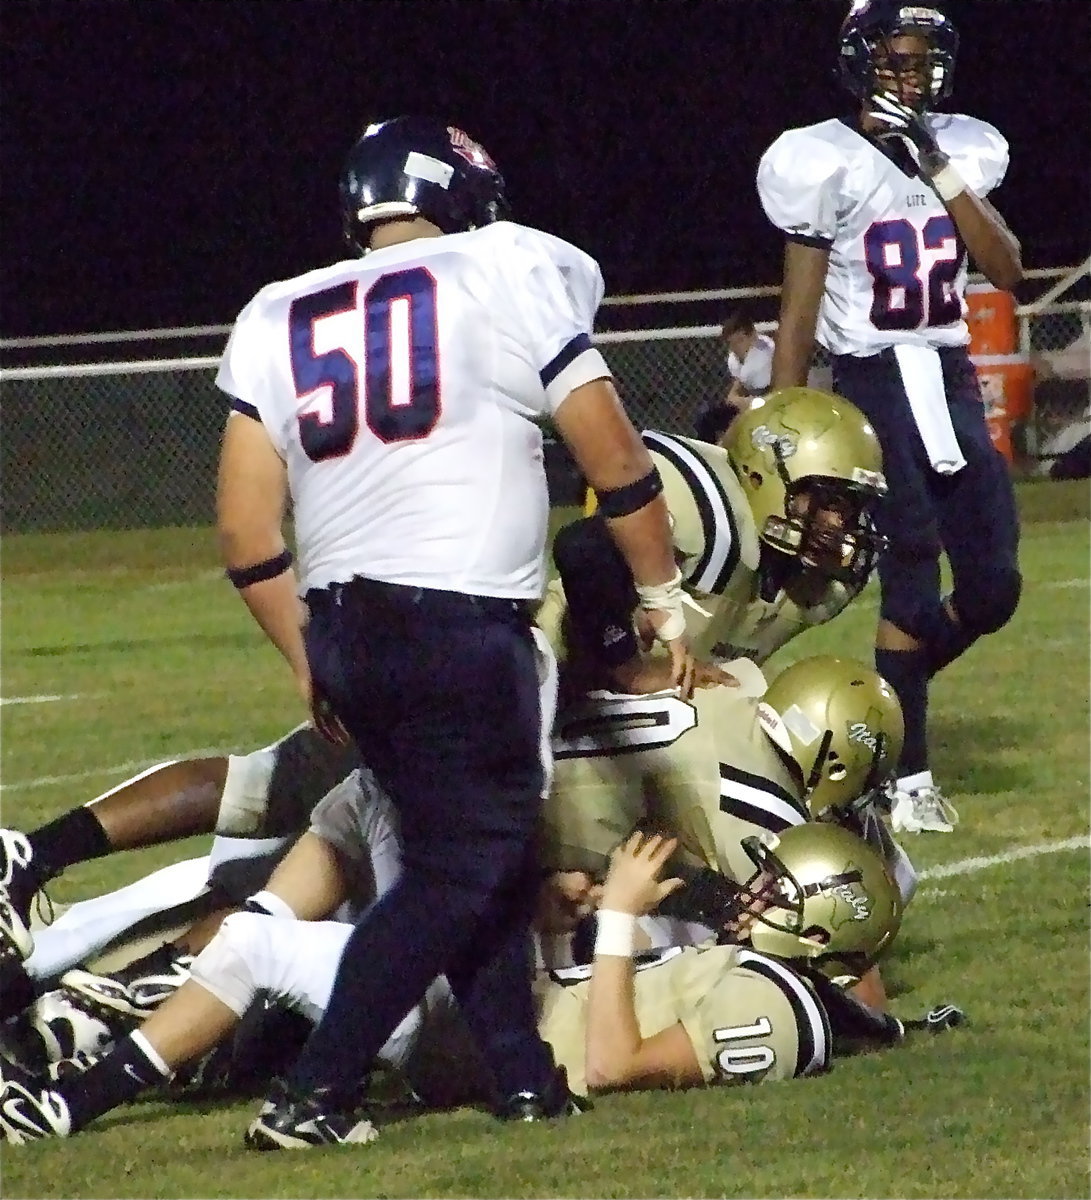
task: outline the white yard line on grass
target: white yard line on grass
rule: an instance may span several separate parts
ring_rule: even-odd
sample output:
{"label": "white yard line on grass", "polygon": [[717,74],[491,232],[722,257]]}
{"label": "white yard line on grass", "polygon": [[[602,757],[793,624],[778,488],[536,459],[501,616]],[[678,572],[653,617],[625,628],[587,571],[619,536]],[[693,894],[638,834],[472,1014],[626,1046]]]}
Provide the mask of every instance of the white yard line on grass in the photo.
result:
{"label": "white yard line on grass", "polygon": [[[917,877],[922,881],[943,879],[974,874],[992,867],[1034,857],[1062,852],[1091,849],[1091,840],[1085,835],[1056,841],[1012,847],[994,855],[969,858],[922,869]],[[942,897],[948,893],[941,888],[923,888],[918,894],[918,899]]]}
{"label": "white yard line on grass", "polygon": [[1069,579],[1043,582],[1037,586],[1048,589],[1069,589],[1086,588],[1091,586],[1091,579],[1085,578],[1074,578]]}
{"label": "white yard line on grass", "polygon": [[72,783],[100,776],[140,771],[162,764],[196,758],[224,756],[226,752],[220,747],[198,749],[174,755],[165,754],[157,758],[130,761],[112,766],[99,768],[71,774],[40,777],[8,784],[0,784],[0,792],[13,792],[49,786]]}
{"label": "white yard line on grass", "polygon": [[69,694],[65,695],[53,694],[36,695],[0,698],[0,705],[16,705],[45,703],[83,698],[82,694]]}

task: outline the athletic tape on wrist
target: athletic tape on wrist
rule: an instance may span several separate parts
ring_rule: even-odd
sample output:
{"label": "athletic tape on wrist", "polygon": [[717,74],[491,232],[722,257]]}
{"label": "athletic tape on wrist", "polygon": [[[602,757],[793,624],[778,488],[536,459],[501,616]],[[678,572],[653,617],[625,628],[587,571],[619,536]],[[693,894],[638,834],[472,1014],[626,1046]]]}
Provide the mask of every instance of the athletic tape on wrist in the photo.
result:
{"label": "athletic tape on wrist", "polygon": [[648,610],[666,611],[669,615],[668,619],[655,633],[657,640],[664,643],[669,642],[683,635],[686,627],[683,608],[684,594],[682,587],[682,576],[680,570],[676,570],[674,577],[665,583],[650,585],[635,584],[641,608]]}
{"label": "athletic tape on wrist", "polygon": [[615,910],[601,909],[597,913],[596,932],[594,951],[596,957],[603,955],[626,958],[632,958],[635,948],[635,937],[637,926],[636,916]]}
{"label": "athletic tape on wrist", "polygon": [[953,165],[948,164],[930,179],[930,184],[942,201],[948,202],[966,190],[966,183]]}

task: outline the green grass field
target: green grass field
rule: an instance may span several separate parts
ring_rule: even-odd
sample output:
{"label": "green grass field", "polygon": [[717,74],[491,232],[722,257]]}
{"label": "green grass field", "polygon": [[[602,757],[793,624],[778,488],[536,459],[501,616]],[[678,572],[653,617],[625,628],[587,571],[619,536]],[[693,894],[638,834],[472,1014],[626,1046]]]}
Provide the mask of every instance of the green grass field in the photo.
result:
{"label": "green grass field", "polygon": [[[1088,1195],[1088,495],[1083,485],[1036,484],[1023,486],[1025,592],[1017,618],[941,676],[933,698],[934,769],[963,817],[956,834],[906,838],[907,850],[926,875],[886,970],[896,1012],[912,1015],[948,999],[966,1008],[970,1024],[934,1041],[839,1063],[825,1078],[770,1087],[606,1097],[584,1118],[549,1127],[502,1128],[480,1112],[465,1111],[392,1124],[374,1146],[268,1157],[243,1150],[241,1135],[254,1104],[169,1106],[153,1100],[116,1113],[73,1140],[4,1149],[0,1190],[5,1197],[360,1196],[1084,1197]],[[302,717],[290,679],[216,568],[211,531],[173,529],[133,533],[7,537],[2,544],[2,795],[4,824],[26,829],[107,789],[147,764],[204,750],[249,749],[273,739]],[[72,871],[54,890],[66,902],[200,850],[196,843],[104,859]],[[769,669],[821,650],[867,657],[876,596],[870,589],[846,615],[794,642]]]}

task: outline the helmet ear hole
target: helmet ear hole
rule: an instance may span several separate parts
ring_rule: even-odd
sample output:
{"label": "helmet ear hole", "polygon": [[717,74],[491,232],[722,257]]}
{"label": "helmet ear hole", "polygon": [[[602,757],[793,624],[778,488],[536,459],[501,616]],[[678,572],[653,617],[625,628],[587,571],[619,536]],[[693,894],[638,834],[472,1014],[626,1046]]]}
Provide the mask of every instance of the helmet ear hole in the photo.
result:
{"label": "helmet ear hole", "polygon": [[827,772],[828,778],[833,782],[840,782],[844,780],[848,773],[847,769],[843,763],[839,762],[834,762],[829,768]]}
{"label": "helmet ear hole", "polygon": [[829,943],[829,932],[824,928],[817,925],[813,925],[808,927],[802,932],[801,937],[824,945]]}

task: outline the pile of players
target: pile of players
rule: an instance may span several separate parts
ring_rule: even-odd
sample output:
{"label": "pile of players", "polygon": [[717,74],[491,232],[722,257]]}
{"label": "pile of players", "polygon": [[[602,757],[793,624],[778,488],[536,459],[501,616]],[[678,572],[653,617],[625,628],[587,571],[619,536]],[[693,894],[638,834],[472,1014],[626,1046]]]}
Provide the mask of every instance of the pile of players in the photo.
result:
{"label": "pile of players", "polygon": [[[645,594],[610,534],[610,514],[590,513],[559,531],[552,548],[557,574],[536,617],[562,663],[551,785],[544,797],[536,918],[526,935],[538,958],[538,1026],[572,1092],[547,1117],[583,1111],[588,1094],[614,1089],[773,1081],[826,1071],[837,1049],[863,1041],[883,1045],[959,1023],[961,1013],[945,1005],[912,1022],[890,1015],[877,964],[895,940],[916,883],[912,866],[888,830],[883,800],[902,760],[899,798],[915,815],[913,828],[949,828],[930,777],[920,768],[927,680],[980,636],[1003,625],[1019,596],[1008,500],[976,515],[998,522],[986,592],[959,583],[971,558],[957,505],[939,503],[965,486],[1006,495],[962,366],[965,327],[953,299],[966,280],[956,230],[991,277],[1017,270],[1017,255],[983,197],[1002,175],[1007,149],[968,118],[934,120],[926,109],[949,89],[950,28],[936,9],[874,1],[854,6],[842,36],[842,66],[864,108],[859,123],[813,126],[799,155],[770,150],[759,173],[763,204],[789,237],[784,305],[773,383],[791,383],[811,356],[795,297],[865,293],[869,341],[856,354],[831,302],[819,322],[839,379],[860,401],[786,385],[755,401],[733,421],[721,447],[654,430],[642,434],[669,509],[674,554],[686,595],[687,666],[657,650]],[[11,1143],[72,1134],[149,1086],[271,1087],[246,1141],[259,1149],[371,1141],[378,1130],[362,1104],[371,1079],[360,1079],[360,1119],[270,1121],[299,1030],[322,1017],[354,918],[399,878],[399,830],[389,802],[365,763],[306,727],[253,754],[165,765],[30,833],[0,833],[0,949],[5,1017],[0,1129]],[[396,1029],[375,1062],[422,1105],[483,1101],[490,1084],[442,976]],[[930,213],[928,294],[906,255],[915,227],[891,216],[861,264],[840,255],[857,234],[839,225],[844,205],[787,168],[831,164],[838,155],[862,157]],[[211,858],[177,864],[119,893],[75,905],[31,937],[33,897],[47,880],[82,859],[196,832],[217,833]],[[426,219],[466,170],[466,135],[404,119],[369,128],[364,149],[396,147],[388,211]],[[869,666],[841,657],[802,658],[767,682],[759,666],[801,631],[834,618],[861,592],[890,537],[897,545],[883,567],[882,659],[899,678],[894,689]],[[908,543],[921,509],[883,503],[888,487],[876,425],[884,423],[885,450],[921,443],[921,461],[899,459],[891,488],[918,479],[927,544]],[[591,261],[555,239],[509,226],[579,289],[572,273]],[[939,535],[956,571],[954,597],[938,600]],[[361,214],[359,171],[343,184],[350,222]],[[486,155],[479,184],[503,186]]]}
{"label": "pile of players", "polygon": [[[876,962],[893,942],[915,885],[914,872],[881,818],[884,791],[902,748],[902,718],[896,695],[873,669],[844,657],[805,657],[766,683],[758,664],[803,629],[837,614],[865,584],[879,546],[869,515],[882,493],[881,457],[866,421],[837,397],[798,389],[774,395],[739,418],[727,449],[661,433],[645,434],[664,479],[678,551],[693,606],[693,638],[719,666],[702,666],[689,689],[665,687],[669,660],[643,638],[631,587],[592,514],[560,530],[554,551],[559,572],[539,616],[562,652],[561,699],[553,737],[554,776],[544,808],[537,929],[540,1028],[577,1097],[601,1089],[770,1081],[824,1071],[842,1042],[897,1043],[911,1024],[889,1016]],[[352,748],[330,744],[307,725],[253,754],[164,764],[27,835],[2,831],[5,1050],[2,1128],[9,1142],[69,1135],[145,1088],[176,1082],[231,1090],[265,1084],[325,1005],[353,917],[397,877],[399,839],[389,803]],[[422,1103],[447,1105],[482,1099],[488,1086],[442,977],[386,1044],[379,1061]],[[78,903],[31,936],[27,927],[38,888],[76,861],[196,832],[217,834],[210,858],[179,863],[112,895]],[[640,918],[622,986],[639,1032],[634,1045],[613,1045],[599,1011],[611,996],[594,990],[597,963],[587,937],[597,907]],[[949,1009],[917,1024],[940,1028],[958,1018]]]}

